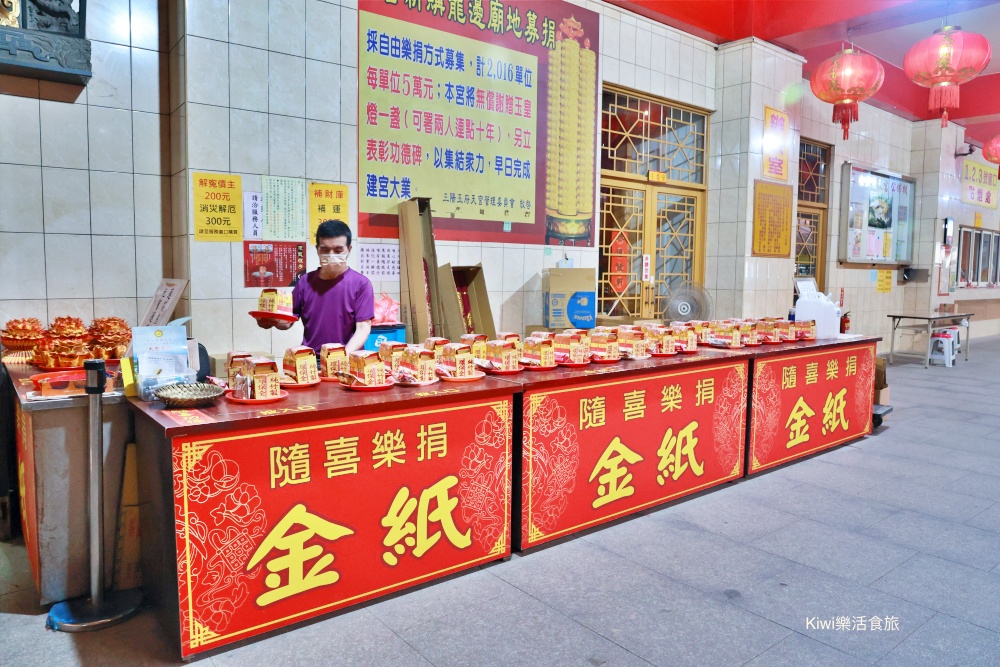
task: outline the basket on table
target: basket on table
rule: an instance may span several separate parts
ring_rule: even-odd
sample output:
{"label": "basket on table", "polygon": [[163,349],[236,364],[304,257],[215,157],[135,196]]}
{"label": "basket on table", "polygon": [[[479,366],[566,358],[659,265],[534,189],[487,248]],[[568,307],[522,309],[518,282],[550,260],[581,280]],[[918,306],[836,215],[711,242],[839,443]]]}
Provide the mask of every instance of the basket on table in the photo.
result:
{"label": "basket on table", "polygon": [[226,391],[221,387],[208,383],[184,383],[168,385],[154,389],[153,394],[168,408],[180,408],[185,409],[212,406]]}

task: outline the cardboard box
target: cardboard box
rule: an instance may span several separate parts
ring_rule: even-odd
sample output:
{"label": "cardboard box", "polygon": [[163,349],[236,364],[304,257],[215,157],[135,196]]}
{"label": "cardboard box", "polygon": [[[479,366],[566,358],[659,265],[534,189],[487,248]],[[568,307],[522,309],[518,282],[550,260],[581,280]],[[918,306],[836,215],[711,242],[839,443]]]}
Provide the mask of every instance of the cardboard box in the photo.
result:
{"label": "cardboard box", "polygon": [[400,271],[400,316],[406,327],[409,342],[422,341],[445,331],[438,281],[438,265],[433,236],[433,226],[429,198],[414,198],[399,204]]}
{"label": "cardboard box", "polygon": [[476,372],[473,353],[471,346],[464,343],[450,343],[442,347],[441,364],[451,372],[452,376],[457,377],[473,377]]}
{"label": "cardboard box", "polygon": [[874,391],[874,404],[879,405],[891,405],[890,400],[890,389],[888,386]]}
{"label": "cardboard box", "polygon": [[533,337],[554,340],[557,332],[544,328],[538,330],[532,331],[529,333],[528,337]]}
{"label": "cardboard box", "polygon": [[516,370],[519,368],[520,352],[513,340],[498,340],[489,341],[487,344],[487,354],[486,359],[491,362],[501,370]]}
{"label": "cardboard box", "polygon": [[417,345],[409,345],[403,352],[400,361],[400,367],[409,371],[415,378],[417,382],[428,382],[435,379],[436,375],[436,359],[433,351]]}
{"label": "cardboard box", "polygon": [[272,359],[261,357],[253,357],[247,362],[253,393],[252,398],[276,398],[281,396],[280,381],[280,375],[277,363]]}
{"label": "cardboard box", "polygon": [[386,385],[386,366],[380,358],[378,352],[366,350],[359,350],[349,353],[350,373],[361,380],[367,385],[371,386]]}
{"label": "cardboard box", "polygon": [[338,373],[349,373],[350,369],[349,362],[345,346],[338,343],[323,344],[320,351],[320,372],[323,377],[336,377]]}
{"label": "cardboard box", "polygon": [[460,339],[463,343],[468,344],[471,348],[473,357],[479,359],[486,359],[486,354],[487,342],[491,339],[485,334],[473,333],[463,334]]}
{"label": "cardboard box", "polygon": [[396,341],[384,341],[380,344],[378,352],[379,357],[394,375],[399,368],[401,358],[407,344]]}
{"label": "cardboard box", "polygon": [[443,334],[451,340],[459,340],[461,335],[476,332],[486,335],[488,340],[496,338],[496,328],[486,288],[486,283],[481,264],[473,266],[453,266],[446,264],[438,268],[438,286],[444,321]]}
{"label": "cardboard box", "polygon": [[596,323],[596,269],[546,269],[543,273],[544,323],[546,327],[593,328]]}
{"label": "cardboard box", "polygon": [[297,383],[314,383],[319,381],[316,355],[313,349],[306,346],[298,346],[287,349],[283,358],[283,373]]}

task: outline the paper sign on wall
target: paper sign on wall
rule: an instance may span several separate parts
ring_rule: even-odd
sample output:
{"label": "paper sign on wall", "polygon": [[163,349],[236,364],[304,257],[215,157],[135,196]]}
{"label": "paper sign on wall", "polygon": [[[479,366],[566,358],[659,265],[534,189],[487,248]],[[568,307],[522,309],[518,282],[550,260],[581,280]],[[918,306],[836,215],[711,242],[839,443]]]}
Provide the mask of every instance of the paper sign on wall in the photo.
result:
{"label": "paper sign on wall", "polygon": [[303,241],[307,233],[305,218],[306,206],[306,184],[305,179],[265,176],[261,179],[263,183],[263,239],[270,241]]}
{"label": "paper sign on wall", "polygon": [[308,186],[309,216],[309,242],[313,241],[319,224],[327,220],[339,220],[349,225],[349,197],[347,185],[310,182]]}
{"label": "paper sign on wall", "polygon": [[789,146],[791,137],[791,123],[789,114],[765,105],[764,112],[763,157],[762,174],[765,178],[783,181],[788,181]]}
{"label": "paper sign on wall", "polygon": [[244,192],[244,240],[261,240],[263,236],[262,193],[258,192]]}
{"label": "paper sign on wall", "polygon": [[193,219],[194,239],[198,241],[239,242],[243,235],[243,193],[240,175],[197,172],[193,172]]}
{"label": "paper sign on wall", "polygon": [[399,257],[399,246],[388,244],[365,244],[359,246],[359,272],[374,281],[390,281],[399,280],[400,276]]}
{"label": "paper sign on wall", "polygon": [[878,273],[876,289],[877,293],[890,293],[892,288],[892,270],[878,270]]}
{"label": "paper sign on wall", "polygon": [[754,206],[752,256],[779,257],[789,257],[791,250],[791,241],[793,194],[791,186],[756,180],[754,184]]}
{"label": "paper sign on wall", "polygon": [[306,266],[305,250],[306,244],[301,241],[244,241],[244,286],[249,288],[284,287],[292,285],[296,278],[305,274]]}
{"label": "paper sign on wall", "polygon": [[991,209],[996,209],[998,196],[1000,192],[1000,182],[994,169],[975,160],[967,158],[962,161],[961,186],[961,202]]}

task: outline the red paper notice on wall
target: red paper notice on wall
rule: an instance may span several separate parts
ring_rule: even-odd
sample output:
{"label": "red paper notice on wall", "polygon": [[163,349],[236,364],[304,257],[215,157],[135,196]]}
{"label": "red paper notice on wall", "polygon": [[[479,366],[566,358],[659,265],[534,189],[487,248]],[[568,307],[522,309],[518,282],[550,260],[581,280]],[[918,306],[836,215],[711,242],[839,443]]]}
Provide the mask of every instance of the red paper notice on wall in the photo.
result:
{"label": "red paper notice on wall", "polygon": [[286,287],[292,285],[297,278],[306,273],[305,242],[257,241],[244,241],[244,287],[251,288],[274,287]]}

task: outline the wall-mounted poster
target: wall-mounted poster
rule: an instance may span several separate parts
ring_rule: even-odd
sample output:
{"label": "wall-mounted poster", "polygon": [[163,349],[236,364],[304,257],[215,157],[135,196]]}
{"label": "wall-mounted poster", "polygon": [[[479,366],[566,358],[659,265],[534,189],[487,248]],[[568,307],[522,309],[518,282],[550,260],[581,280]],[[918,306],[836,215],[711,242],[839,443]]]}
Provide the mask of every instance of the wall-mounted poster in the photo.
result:
{"label": "wall-mounted poster", "polygon": [[990,209],[996,209],[998,196],[1000,192],[1000,182],[993,166],[984,164],[972,158],[966,158],[962,161],[961,184],[961,202]]}
{"label": "wall-mounted poster", "polygon": [[893,264],[910,262],[912,254],[912,213],[915,201],[916,187],[914,180],[899,175],[872,171],[845,161],[843,169],[842,182],[851,186],[842,188],[842,209],[839,259],[843,262],[870,264],[874,263]]}
{"label": "wall-mounted poster", "polygon": [[432,2],[361,0],[359,10],[359,237],[398,238],[398,204],[412,197],[430,197],[437,239],[527,243],[570,240],[582,245],[593,245],[597,145],[599,14],[562,1],[436,0]]}

